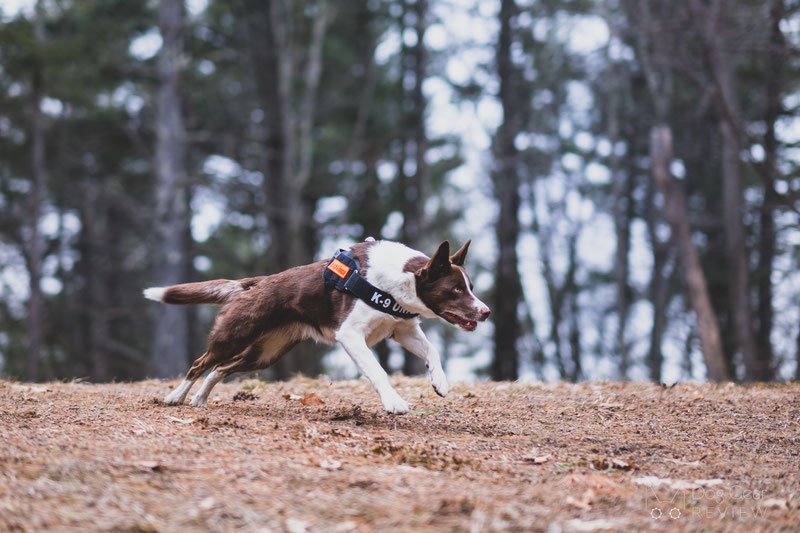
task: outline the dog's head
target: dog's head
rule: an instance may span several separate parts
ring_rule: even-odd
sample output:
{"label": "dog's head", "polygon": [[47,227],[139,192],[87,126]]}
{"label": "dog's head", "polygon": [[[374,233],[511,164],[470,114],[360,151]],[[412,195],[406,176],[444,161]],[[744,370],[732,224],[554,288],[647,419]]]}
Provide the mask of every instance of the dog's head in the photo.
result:
{"label": "dog's head", "polygon": [[463,266],[471,240],[467,241],[456,253],[450,256],[449,241],[443,241],[434,255],[414,271],[417,294],[424,304],[441,318],[467,331],[476,330],[477,322],[486,320],[490,314],[489,308],[474,295],[472,283]]}

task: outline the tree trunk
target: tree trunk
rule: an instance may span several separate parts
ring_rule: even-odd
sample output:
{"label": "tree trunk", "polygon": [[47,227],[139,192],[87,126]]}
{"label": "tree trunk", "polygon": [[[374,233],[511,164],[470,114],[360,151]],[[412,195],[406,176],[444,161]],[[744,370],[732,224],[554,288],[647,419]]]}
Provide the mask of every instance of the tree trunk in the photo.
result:
{"label": "tree trunk", "polygon": [[[41,64],[34,72],[31,90],[30,114],[31,136],[31,184],[27,214],[28,237],[22,241],[29,276],[28,325],[26,370],[27,380],[34,381],[38,378],[42,346],[43,297],[40,285],[43,254],[43,245],[39,231],[39,222],[45,177],[45,151],[44,118],[40,108],[42,97],[42,80]],[[44,29],[44,11],[43,2],[39,0],[36,5],[35,26],[35,38],[38,45],[42,46],[45,38]]]}
{"label": "tree trunk", "polygon": [[[333,9],[326,0],[319,0],[315,5],[317,11],[311,27],[300,96],[296,95],[298,69],[295,58],[299,56],[295,37],[292,7],[286,0],[277,0],[270,3],[267,31],[270,48],[264,63],[269,72],[263,92],[268,121],[266,178],[267,210],[271,240],[269,250],[270,266],[273,271],[280,271],[312,261],[315,250],[314,228],[310,227],[313,207],[304,196],[312,174],[313,152],[313,133],[315,101],[322,70],[322,50],[328,26],[333,17]],[[302,343],[294,349],[291,357],[280,360],[273,369],[277,379],[285,379],[298,372],[313,376],[322,372],[320,348],[310,343]]]}
{"label": "tree trunk", "polygon": [[[630,363],[626,335],[630,303],[628,283],[629,272],[630,228],[629,206],[631,201],[630,196],[630,180],[626,172],[620,168],[619,159],[614,148],[608,160],[612,178],[612,195],[613,203],[612,212],[615,230],[616,242],[614,270],[614,276],[616,292],[617,325],[615,346],[619,361],[619,371],[621,380],[627,379]],[[619,88],[613,88],[609,91],[611,100],[609,112],[609,137],[611,144],[615,147],[619,138],[618,96]]]}
{"label": "tree trunk", "polygon": [[[365,190],[364,197],[369,199],[365,202],[362,198],[359,203],[372,203],[377,196],[375,189],[378,182],[375,172],[376,162],[373,148],[367,151],[371,153],[364,154],[367,128],[370,116],[373,108],[378,80],[378,66],[375,59],[375,53],[378,43],[378,38],[372,20],[372,16],[368,6],[364,5],[359,17],[361,32],[359,58],[364,70],[363,83],[358,99],[358,104],[352,137],[347,150],[347,167],[344,182],[352,181],[354,163],[363,157],[368,170],[367,175],[374,176],[375,180],[369,180],[367,186],[373,188],[372,195],[367,195]],[[365,236],[378,237],[379,232],[365,227]],[[354,211],[353,198],[349,198],[351,212]]]}
{"label": "tree trunk", "polygon": [[797,333],[795,351],[796,349],[795,356],[796,365],[795,372],[795,380],[800,382],[800,329]]}
{"label": "tree trunk", "polygon": [[714,312],[711,305],[705,277],[703,273],[698,253],[692,239],[687,211],[685,194],[679,182],[670,174],[669,167],[672,157],[672,135],[669,125],[653,126],[650,137],[650,144],[652,171],[654,180],[664,195],[665,214],[680,254],[688,299],[697,319],[697,328],[707,369],[707,376],[710,381],[719,382],[728,381],[729,377],[727,371],[719,331]]}
{"label": "tree trunk", "polygon": [[659,384],[662,380],[662,371],[663,361],[662,344],[667,318],[666,310],[668,302],[670,274],[666,272],[667,263],[669,259],[669,248],[658,239],[656,229],[657,225],[654,187],[651,181],[647,187],[647,194],[645,216],[652,253],[653,263],[650,282],[648,288],[648,295],[653,311],[653,321],[650,334],[650,342],[646,361],[650,379]]}
{"label": "tree trunk", "polygon": [[740,153],[742,148],[738,133],[742,125],[740,106],[734,85],[733,67],[721,34],[716,24],[707,29],[706,37],[709,47],[709,59],[711,72],[718,94],[715,100],[720,116],[718,126],[721,139],[721,153],[723,200],[723,215],[726,243],[726,257],[728,265],[728,290],[732,307],[731,313],[738,347],[745,365],[746,379],[759,381],[769,379],[769,368],[760,358],[753,327],[747,248],[743,223],[744,207],[742,188]]}
{"label": "tree trunk", "polygon": [[[185,24],[185,12],[183,0],[162,0],[159,9],[159,23],[163,42],[158,62],[159,82],[156,146],[156,172],[158,181],[156,195],[156,231],[159,242],[155,276],[158,285],[165,286],[185,282],[189,273],[188,241],[186,229],[189,224],[185,135],[180,88],[180,74],[182,67]],[[170,378],[185,372],[188,359],[188,315],[185,306],[157,306],[156,313],[152,367],[155,376]]]}
{"label": "tree trunk", "polygon": [[726,241],[726,254],[728,266],[728,289],[732,307],[731,312],[738,348],[744,361],[747,380],[766,380],[760,360],[753,330],[751,308],[748,260],[742,217],[744,213],[741,176],[741,169],[739,155],[742,147],[730,122],[723,120],[719,125],[722,142],[723,214]]}
{"label": "tree trunk", "polygon": [[582,366],[582,350],[579,320],[578,292],[573,292],[569,294],[570,306],[570,318],[569,341],[571,355],[573,366],[570,377],[570,381],[576,382],[584,378]]}
{"label": "tree trunk", "polygon": [[270,119],[267,150],[270,154],[267,171],[268,218],[271,232],[270,256],[273,269],[282,270],[308,262],[313,258],[314,250],[308,248],[305,233],[312,214],[303,197],[312,172],[313,152],[313,132],[315,100],[322,70],[322,49],[327,28],[333,13],[327,1],[321,0],[316,3],[317,12],[313,20],[302,81],[303,91],[297,96],[298,68],[295,59],[299,55],[295,39],[291,5],[284,0],[270,2],[270,23],[268,27],[271,49],[268,55],[266,67],[272,72],[264,92],[264,104]]}
{"label": "tree trunk", "polygon": [[[422,239],[427,227],[425,216],[425,204],[428,192],[429,168],[425,159],[428,143],[425,120],[426,116],[426,100],[423,93],[423,85],[427,75],[427,53],[424,43],[424,37],[427,27],[427,18],[428,4],[427,0],[418,0],[414,3],[416,19],[416,31],[417,42],[413,52],[413,63],[414,85],[411,97],[412,112],[411,110],[412,133],[414,148],[415,172],[408,180],[404,191],[406,207],[404,215],[403,230],[405,244],[414,247],[422,247]],[[420,375],[426,372],[425,363],[418,357],[404,349],[403,375]]]}
{"label": "tree trunk", "polygon": [[498,380],[514,380],[518,378],[518,360],[517,343],[520,333],[518,307],[523,295],[518,267],[517,245],[520,229],[518,213],[520,203],[519,192],[519,180],[516,167],[518,156],[514,141],[519,129],[515,120],[517,104],[514,94],[514,69],[511,57],[512,37],[512,22],[517,10],[514,0],[502,0],[499,16],[500,30],[496,59],[500,83],[499,97],[503,110],[503,121],[494,139],[494,146],[496,167],[492,175],[494,183],[494,195],[498,202],[498,218],[495,225],[498,253],[496,272],[493,313],[495,330],[494,335],[495,352],[491,367],[491,378]]}
{"label": "tree trunk", "polygon": [[[637,59],[641,65],[657,121],[666,122],[668,117],[672,98],[672,76],[670,70],[664,67],[665,48],[669,48],[669,44],[658,36],[651,11],[650,0],[644,1],[632,0],[625,3],[625,9],[630,15],[634,32]],[[647,183],[644,218],[646,222],[653,258],[653,266],[648,290],[648,294],[653,310],[653,321],[650,333],[650,344],[646,360],[650,379],[656,382],[661,382],[663,360],[662,345],[663,335],[666,325],[666,309],[668,293],[668,278],[664,272],[669,250],[667,244],[659,241],[656,230],[659,221],[655,202],[656,190],[655,180],[651,180]],[[668,182],[672,179],[665,175],[664,179]]]}
{"label": "tree trunk", "polygon": [[[577,295],[579,291],[575,281],[577,266],[576,253],[577,237],[580,232],[579,227],[569,236],[568,251],[568,263],[563,282],[560,286],[557,282],[549,251],[550,244],[546,235],[542,235],[543,230],[539,227],[538,236],[544,280],[547,288],[551,319],[551,325],[549,335],[549,343],[553,346],[555,363],[560,379],[564,380],[577,381],[582,374],[582,365],[580,359],[580,341],[579,332],[572,327],[576,322],[576,318],[572,313],[577,312]],[[565,321],[565,305],[570,307],[568,341],[573,368],[568,372],[565,362],[561,329]]]}
{"label": "tree trunk", "polygon": [[569,259],[568,267],[563,286],[561,289],[562,299],[566,298],[569,306],[569,333],[568,338],[572,363],[573,367],[569,375],[569,381],[576,382],[583,377],[581,357],[581,353],[580,330],[578,325],[579,317],[578,298],[580,290],[576,282],[576,276],[578,268],[577,247],[577,241],[580,229],[576,228],[575,232],[569,238]]}
{"label": "tree trunk", "polygon": [[781,89],[785,47],[785,43],[780,24],[784,17],[785,11],[783,0],[773,0],[770,12],[770,45],[769,66],[765,83],[765,93],[766,106],[764,117],[767,130],[764,137],[764,147],[765,153],[764,166],[766,175],[764,181],[764,194],[760,212],[760,225],[758,277],[758,326],[757,336],[758,350],[762,363],[767,366],[769,374],[765,379],[770,379],[774,377],[772,372],[774,356],[771,336],[774,322],[772,273],[774,260],[776,253],[776,231],[774,214],[777,194],[774,185],[779,173],[777,162],[778,156],[778,147],[775,128],[781,112]]}
{"label": "tree trunk", "polygon": [[100,187],[93,183],[88,183],[84,192],[87,200],[84,219],[86,223],[84,227],[88,237],[88,257],[86,258],[88,270],[86,292],[89,304],[87,309],[88,329],[88,347],[89,377],[95,382],[109,380],[109,373],[107,344],[110,334],[108,311],[109,307],[108,262],[105,253],[110,240],[107,208]]}

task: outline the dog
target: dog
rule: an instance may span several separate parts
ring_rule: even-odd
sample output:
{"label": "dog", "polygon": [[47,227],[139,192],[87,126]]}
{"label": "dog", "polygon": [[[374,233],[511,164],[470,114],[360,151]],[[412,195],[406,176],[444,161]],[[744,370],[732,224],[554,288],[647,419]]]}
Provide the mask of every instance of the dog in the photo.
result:
{"label": "dog", "polygon": [[218,304],[222,306],[216,316],[205,353],[194,362],[181,384],[165,397],[165,404],[182,404],[194,383],[207,371],[211,370],[189,404],[195,406],[204,406],[213,387],[224,378],[234,373],[258,371],[269,367],[301,341],[308,339],[342,346],[377,392],[385,411],[396,414],[409,412],[409,404],[392,388],[387,375],[369,348],[389,336],[424,361],[435,392],[444,398],[448,391],[448,384],[437,349],[429,342],[420,326],[420,318],[438,317],[467,331],[472,331],[491,314],[488,306],[475,296],[472,283],[464,268],[470,240],[451,256],[448,241],[442,242],[432,257],[397,242],[369,239],[337,253],[334,258],[292,268],[272,275],[234,280],[216,280],[144,289],[144,297],[169,304]]}

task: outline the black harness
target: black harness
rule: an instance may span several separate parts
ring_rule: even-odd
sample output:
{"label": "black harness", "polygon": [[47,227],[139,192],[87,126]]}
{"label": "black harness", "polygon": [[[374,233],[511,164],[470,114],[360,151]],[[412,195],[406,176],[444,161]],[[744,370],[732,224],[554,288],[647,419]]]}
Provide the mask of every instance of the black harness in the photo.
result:
{"label": "black harness", "polygon": [[373,308],[399,318],[407,319],[415,317],[419,314],[409,312],[398,303],[393,296],[375,287],[359,275],[360,265],[358,261],[349,250],[339,249],[334,255],[323,271],[323,279],[326,289],[331,290],[335,289],[352,295],[360,299]]}

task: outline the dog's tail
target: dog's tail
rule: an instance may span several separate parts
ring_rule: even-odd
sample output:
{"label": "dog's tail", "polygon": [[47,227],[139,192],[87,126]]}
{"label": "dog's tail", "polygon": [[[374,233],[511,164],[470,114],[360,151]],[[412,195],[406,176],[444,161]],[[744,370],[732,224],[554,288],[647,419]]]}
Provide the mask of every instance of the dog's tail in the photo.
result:
{"label": "dog's tail", "polygon": [[182,284],[165,287],[153,287],[144,289],[143,293],[146,298],[169,304],[223,304],[229,301],[238,293],[248,289],[252,283],[248,283],[249,280],[233,280],[220,279],[208,281]]}

